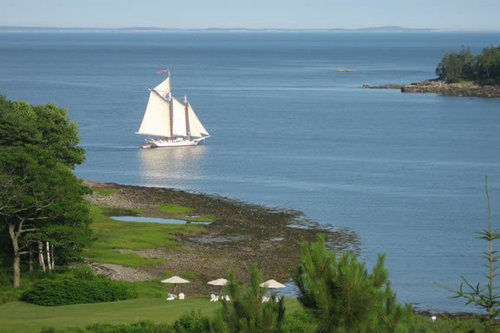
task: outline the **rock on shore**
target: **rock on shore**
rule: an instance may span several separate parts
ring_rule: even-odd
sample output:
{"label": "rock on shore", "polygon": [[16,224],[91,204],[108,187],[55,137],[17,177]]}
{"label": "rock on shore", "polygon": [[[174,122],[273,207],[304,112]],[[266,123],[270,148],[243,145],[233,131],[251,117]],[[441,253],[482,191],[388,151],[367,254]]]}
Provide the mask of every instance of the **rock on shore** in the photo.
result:
{"label": "rock on shore", "polygon": [[442,95],[469,97],[500,98],[500,86],[483,86],[472,83],[447,83],[443,81],[435,80],[425,80],[405,85],[392,84],[377,86],[373,86],[368,83],[363,84],[363,88],[378,89],[399,89],[403,92],[410,93],[436,93]]}
{"label": "rock on shore", "polygon": [[437,93],[442,95],[446,95],[470,97],[500,98],[500,86],[482,86],[472,83],[448,83],[436,80],[425,80],[407,85],[401,86],[401,92],[416,93]]}

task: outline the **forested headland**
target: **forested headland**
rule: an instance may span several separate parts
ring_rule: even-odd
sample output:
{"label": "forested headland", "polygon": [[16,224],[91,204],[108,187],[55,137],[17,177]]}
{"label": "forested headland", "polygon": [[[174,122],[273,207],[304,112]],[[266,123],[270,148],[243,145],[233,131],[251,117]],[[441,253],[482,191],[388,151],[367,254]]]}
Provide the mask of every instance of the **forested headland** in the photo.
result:
{"label": "forested headland", "polygon": [[500,85],[500,47],[491,46],[484,49],[481,54],[473,55],[469,47],[462,46],[461,50],[457,53],[453,52],[446,52],[440,63],[438,65],[435,72],[439,79],[451,83],[455,83],[465,81],[470,81],[482,85]]}
{"label": "forested headland", "polygon": [[435,71],[437,78],[420,81],[409,84],[390,84],[375,86],[365,83],[363,87],[374,89],[399,89],[403,92],[414,93],[436,93],[442,95],[473,97],[500,98],[500,47],[491,46],[485,48],[479,55],[473,55],[468,47],[463,46],[458,53],[447,51],[437,66]]}

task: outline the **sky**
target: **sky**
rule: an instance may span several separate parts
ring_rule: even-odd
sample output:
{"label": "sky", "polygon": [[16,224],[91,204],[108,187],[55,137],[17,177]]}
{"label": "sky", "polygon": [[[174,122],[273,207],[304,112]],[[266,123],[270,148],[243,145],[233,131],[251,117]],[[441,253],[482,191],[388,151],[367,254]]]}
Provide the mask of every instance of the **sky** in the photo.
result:
{"label": "sky", "polygon": [[336,28],[351,29],[392,25],[413,28],[424,28],[450,30],[500,30],[500,0],[316,0],[176,0],[20,0],[0,0],[0,26],[80,27],[110,28],[129,27],[153,27],[189,29],[218,27],[223,28],[268,28],[291,29],[323,29]]}

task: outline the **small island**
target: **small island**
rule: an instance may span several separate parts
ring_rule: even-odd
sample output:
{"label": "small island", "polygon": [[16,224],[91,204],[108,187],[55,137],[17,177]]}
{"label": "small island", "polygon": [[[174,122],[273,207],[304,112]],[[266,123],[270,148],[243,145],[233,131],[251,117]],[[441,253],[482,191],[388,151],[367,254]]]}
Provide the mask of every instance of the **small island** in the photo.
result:
{"label": "small island", "polygon": [[389,84],[387,85],[375,86],[365,83],[362,87],[374,89],[399,89],[403,92],[410,93],[435,93],[443,95],[470,97],[500,98],[500,47],[495,47],[491,46],[484,49],[482,53],[476,56],[472,55],[470,49],[463,47],[459,53],[452,53],[446,52],[443,58],[436,68],[436,72],[437,78],[433,79],[420,81],[406,85]]}

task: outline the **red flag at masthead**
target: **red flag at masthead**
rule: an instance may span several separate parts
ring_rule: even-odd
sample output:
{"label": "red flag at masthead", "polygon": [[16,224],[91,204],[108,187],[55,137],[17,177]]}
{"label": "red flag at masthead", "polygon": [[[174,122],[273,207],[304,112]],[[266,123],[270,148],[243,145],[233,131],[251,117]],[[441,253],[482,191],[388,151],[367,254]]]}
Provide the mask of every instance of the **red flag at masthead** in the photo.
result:
{"label": "red flag at masthead", "polygon": [[169,72],[169,69],[166,69],[156,72],[156,74],[161,74],[167,72]]}

